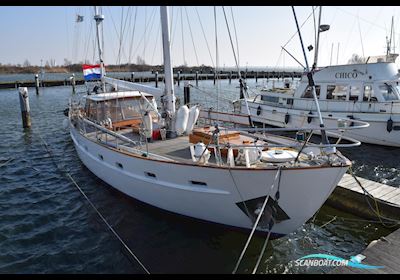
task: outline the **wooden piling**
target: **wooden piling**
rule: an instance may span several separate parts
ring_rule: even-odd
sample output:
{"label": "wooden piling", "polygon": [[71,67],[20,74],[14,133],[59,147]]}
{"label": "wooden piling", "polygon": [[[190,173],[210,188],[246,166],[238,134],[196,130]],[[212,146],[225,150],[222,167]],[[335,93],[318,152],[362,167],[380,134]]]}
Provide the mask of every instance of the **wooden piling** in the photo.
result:
{"label": "wooden piling", "polygon": [[180,86],[180,71],[178,71],[177,74],[177,85]]}
{"label": "wooden piling", "polygon": [[186,81],[184,84],[184,103],[185,105],[190,103],[190,83]]}
{"label": "wooden piling", "polygon": [[36,94],[39,95],[39,86],[40,82],[39,81],[39,77],[37,73],[35,76],[35,84]]}
{"label": "wooden piling", "polygon": [[30,110],[29,103],[28,88],[26,87],[19,87],[18,89],[19,95],[20,105],[22,120],[23,128],[30,128],[31,126]]}
{"label": "wooden piling", "polygon": [[213,82],[215,86],[216,82],[216,71],[214,71],[213,81],[215,82]]}
{"label": "wooden piling", "polygon": [[134,82],[134,78],[135,72],[132,72],[131,75],[131,82]]}
{"label": "wooden piling", "polygon": [[255,78],[257,84],[258,81],[258,72],[255,72]]}
{"label": "wooden piling", "polygon": [[231,84],[232,76],[232,71],[230,71],[229,74],[229,84]]}
{"label": "wooden piling", "polygon": [[196,71],[195,78],[196,82],[196,86],[198,86],[198,71]]}
{"label": "wooden piling", "polygon": [[75,78],[75,74],[73,73],[71,78],[72,92],[74,95],[76,92],[76,88],[75,90],[76,83]]}
{"label": "wooden piling", "polygon": [[156,71],[155,74],[155,87],[158,88],[158,71]]}

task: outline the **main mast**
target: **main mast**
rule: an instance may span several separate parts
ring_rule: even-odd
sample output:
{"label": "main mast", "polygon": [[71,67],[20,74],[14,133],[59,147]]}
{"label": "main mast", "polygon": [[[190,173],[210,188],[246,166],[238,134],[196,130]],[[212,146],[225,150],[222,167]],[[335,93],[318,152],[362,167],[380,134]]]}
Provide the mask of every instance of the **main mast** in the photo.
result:
{"label": "main mast", "polygon": [[162,30],[163,52],[164,64],[165,86],[163,98],[163,111],[166,121],[167,128],[170,132],[174,130],[175,110],[175,97],[174,93],[173,72],[171,60],[170,40],[169,27],[169,18],[167,6],[161,6],[160,9],[161,20]]}

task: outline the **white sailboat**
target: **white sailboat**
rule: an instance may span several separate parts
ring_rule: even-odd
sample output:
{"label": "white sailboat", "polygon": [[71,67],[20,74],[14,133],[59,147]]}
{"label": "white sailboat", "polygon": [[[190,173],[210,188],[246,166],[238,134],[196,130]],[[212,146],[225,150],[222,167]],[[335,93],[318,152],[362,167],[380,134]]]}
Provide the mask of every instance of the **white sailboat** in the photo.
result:
{"label": "white sailboat", "polygon": [[[380,58],[374,57],[368,58],[366,63],[330,66],[314,69],[313,77],[320,108],[324,122],[328,125],[336,125],[336,119],[347,118],[367,122],[371,126],[357,130],[348,130],[344,135],[354,138],[363,142],[381,145],[400,147],[400,74],[393,60],[399,55],[391,52],[389,45],[386,55]],[[314,126],[318,122],[316,105],[314,101],[306,72],[302,75],[299,85],[294,88],[289,82],[285,82],[285,86],[280,88],[274,87],[260,91],[257,95],[234,101],[238,113],[247,113],[249,108],[251,117],[253,121],[279,127],[299,127],[303,128]],[[317,43],[315,61],[316,66],[318,51],[318,40]]]}
{"label": "white sailboat", "polygon": [[[287,138],[272,134],[259,133],[253,128],[230,128],[216,124],[212,126],[199,126],[199,108],[182,106],[176,111],[171,62],[167,7],[160,7],[161,14],[165,76],[165,89],[160,89],[106,77],[99,38],[99,49],[103,93],[87,95],[77,101],[71,100],[69,110],[69,120],[70,134],[80,159],[91,172],[114,188],[129,196],[156,207],[179,214],[234,227],[249,229],[255,227],[259,231],[268,232],[277,237],[293,232],[315,214],[332,192],[352,163],[335,148],[361,144],[357,141],[350,144],[311,144],[299,130],[297,139]],[[104,18],[96,9],[95,17],[97,30]],[[231,114],[222,114],[227,120],[239,120],[242,116]],[[160,113],[155,106],[155,97],[161,97],[161,108]],[[113,90],[107,91],[109,84]]]}

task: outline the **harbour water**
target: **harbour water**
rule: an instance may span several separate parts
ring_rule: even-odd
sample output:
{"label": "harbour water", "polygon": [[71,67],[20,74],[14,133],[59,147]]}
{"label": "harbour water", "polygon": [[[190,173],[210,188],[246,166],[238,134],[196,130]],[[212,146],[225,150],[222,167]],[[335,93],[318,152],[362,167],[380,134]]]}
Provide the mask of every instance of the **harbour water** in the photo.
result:
{"label": "harbour water", "polygon": [[[231,273],[247,238],[248,233],[175,215],[144,204],[120,193],[96,177],[80,162],[68,133],[61,124],[64,119],[63,111],[66,107],[71,93],[71,87],[43,88],[40,95],[36,96],[34,89],[29,88],[32,124],[30,131],[22,128],[17,89],[0,90],[0,273],[143,273],[141,269],[122,247],[64,173],[57,169],[54,160],[63,170],[67,170],[109,222],[152,273]],[[321,209],[314,220],[309,222],[290,235],[270,242],[257,273],[323,273],[330,269],[296,267],[293,261],[307,254],[318,253],[330,254],[347,259],[361,252],[369,242],[392,232],[378,223],[363,221],[357,217],[334,209],[325,205]],[[399,149],[363,144],[359,147],[340,151],[353,161],[356,175],[397,187],[400,182]],[[252,242],[239,269],[239,273],[251,273],[264,241],[264,236],[257,236]],[[201,90],[192,89],[192,100],[217,106],[212,100],[217,94],[212,81],[200,81]],[[232,100],[238,96],[237,80],[229,84],[226,79],[220,82],[220,97]],[[177,96],[182,98],[183,87],[181,82],[181,88],[176,87]],[[53,156],[47,152],[42,139],[48,144]],[[228,107],[228,103],[222,101],[218,106]],[[255,81],[249,80],[250,87],[255,86]],[[266,82],[259,78],[258,85]],[[76,91],[83,91],[83,87],[78,87]]]}

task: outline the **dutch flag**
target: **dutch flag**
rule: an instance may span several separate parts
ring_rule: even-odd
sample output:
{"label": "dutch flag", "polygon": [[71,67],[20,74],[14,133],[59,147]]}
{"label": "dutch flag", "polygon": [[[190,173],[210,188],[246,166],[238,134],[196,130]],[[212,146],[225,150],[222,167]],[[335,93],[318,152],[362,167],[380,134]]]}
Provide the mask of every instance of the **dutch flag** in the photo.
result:
{"label": "dutch flag", "polygon": [[83,64],[82,66],[83,70],[83,73],[85,81],[87,81],[101,78],[101,66],[100,64],[94,65]]}

